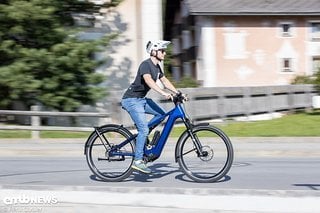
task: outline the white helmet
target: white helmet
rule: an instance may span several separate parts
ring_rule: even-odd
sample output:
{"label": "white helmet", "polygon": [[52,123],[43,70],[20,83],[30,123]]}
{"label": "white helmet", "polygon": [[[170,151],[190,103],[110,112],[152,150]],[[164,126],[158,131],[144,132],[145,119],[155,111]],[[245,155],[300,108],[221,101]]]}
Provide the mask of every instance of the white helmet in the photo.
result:
{"label": "white helmet", "polygon": [[160,40],[156,41],[149,41],[146,46],[146,50],[148,54],[151,54],[152,50],[156,50],[165,49],[167,48],[167,45],[171,43],[170,41]]}

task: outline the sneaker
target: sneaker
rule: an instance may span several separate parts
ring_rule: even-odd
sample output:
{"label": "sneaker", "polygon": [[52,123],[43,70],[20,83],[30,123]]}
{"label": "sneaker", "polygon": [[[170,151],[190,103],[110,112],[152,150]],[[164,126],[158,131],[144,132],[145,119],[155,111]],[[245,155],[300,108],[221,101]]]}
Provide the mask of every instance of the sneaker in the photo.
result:
{"label": "sneaker", "polygon": [[151,169],[148,168],[144,162],[145,161],[139,160],[137,160],[133,162],[132,168],[139,171],[144,173],[149,174],[151,173]]}

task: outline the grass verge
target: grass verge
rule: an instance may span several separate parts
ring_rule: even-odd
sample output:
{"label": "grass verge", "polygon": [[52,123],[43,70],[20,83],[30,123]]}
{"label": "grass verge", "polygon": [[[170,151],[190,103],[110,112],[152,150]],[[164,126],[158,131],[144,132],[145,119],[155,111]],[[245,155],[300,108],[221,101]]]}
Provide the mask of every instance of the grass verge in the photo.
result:
{"label": "grass verge", "polygon": [[[316,111],[308,112],[303,112],[292,114],[286,115],[281,118],[271,120],[263,121],[239,122],[229,121],[231,122],[225,122],[221,124],[213,124],[221,129],[230,137],[278,137],[282,136],[287,137],[297,137],[320,136],[320,110]],[[42,139],[43,138],[86,138],[91,134],[88,132],[77,132],[55,131],[42,131],[40,135]],[[17,131],[15,130],[0,130],[0,138],[31,138],[31,132],[22,130]],[[176,127],[173,131],[170,136],[173,137],[177,137],[184,131],[185,127]]]}
{"label": "grass verge", "polygon": [[[261,121],[239,122],[232,121],[219,124],[213,124],[224,131],[229,137],[281,137],[279,136],[288,137],[297,137],[320,136],[320,110],[316,111],[310,112],[301,112],[293,114],[286,115],[280,118],[275,119],[271,120]],[[184,127],[178,127],[173,131],[172,135],[177,136],[184,130]]]}

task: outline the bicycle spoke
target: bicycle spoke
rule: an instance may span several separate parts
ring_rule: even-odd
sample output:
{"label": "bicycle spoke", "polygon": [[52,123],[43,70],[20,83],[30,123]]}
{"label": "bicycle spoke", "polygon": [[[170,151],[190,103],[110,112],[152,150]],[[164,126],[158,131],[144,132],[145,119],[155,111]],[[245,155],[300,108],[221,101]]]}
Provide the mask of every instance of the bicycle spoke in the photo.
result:
{"label": "bicycle spoke", "polygon": [[186,155],[194,151],[196,151],[196,148],[193,149],[182,154],[182,156]]}
{"label": "bicycle spoke", "polygon": [[[118,181],[123,179],[127,177],[131,174],[131,166],[133,159],[134,146],[133,141],[129,141],[126,143],[122,143],[130,137],[126,132],[118,128],[109,128],[101,129],[99,135],[96,134],[90,141],[90,145],[87,152],[87,161],[89,166],[93,172],[100,178],[104,180],[111,181]],[[103,140],[108,141],[108,146],[103,141]]]}
{"label": "bicycle spoke", "polygon": [[96,128],[95,131],[96,132],[101,143],[105,148],[107,151],[110,147],[111,149],[111,144],[108,140],[106,136],[107,135],[102,133],[99,131],[101,130]]}
{"label": "bicycle spoke", "polygon": [[[231,142],[230,144],[229,139],[218,130],[213,127],[209,126],[201,126],[196,129],[192,133],[194,137],[198,142],[199,146],[200,144],[201,153],[198,153],[198,151],[195,147],[194,142],[190,136],[190,134],[185,134],[179,142],[178,146],[180,154],[178,160],[180,166],[183,170],[187,176],[196,181],[201,182],[211,182],[216,181],[223,177],[229,170],[232,164],[233,156],[233,152]],[[189,154],[193,152],[196,154]]]}

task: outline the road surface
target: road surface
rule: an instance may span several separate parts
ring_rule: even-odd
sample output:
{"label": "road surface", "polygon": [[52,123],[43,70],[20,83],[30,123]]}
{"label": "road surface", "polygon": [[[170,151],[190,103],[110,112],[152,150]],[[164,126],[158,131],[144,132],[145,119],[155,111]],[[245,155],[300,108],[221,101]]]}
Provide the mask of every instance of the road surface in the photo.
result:
{"label": "road surface", "polygon": [[[25,140],[0,140],[0,188],[0,212],[75,212],[92,212],[92,210],[114,212],[124,211],[145,212],[152,210],[159,212],[211,212],[215,210],[219,212],[320,212],[319,202],[320,198],[320,140],[315,138],[232,138],[235,151],[234,163],[228,175],[220,181],[215,183],[196,183],[187,178],[180,170],[173,157],[174,145],[173,141],[166,147],[163,156],[149,166],[153,171],[152,175],[144,175],[136,173],[123,182],[117,183],[111,183],[100,181],[90,172],[83,154],[83,140],[43,140],[39,141]],[[40,203],[24,205],[21,203],[11,204],[6,201],[28,200],[35,197],[39,200],[42,196],[53,200],[58,203]]]}

